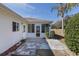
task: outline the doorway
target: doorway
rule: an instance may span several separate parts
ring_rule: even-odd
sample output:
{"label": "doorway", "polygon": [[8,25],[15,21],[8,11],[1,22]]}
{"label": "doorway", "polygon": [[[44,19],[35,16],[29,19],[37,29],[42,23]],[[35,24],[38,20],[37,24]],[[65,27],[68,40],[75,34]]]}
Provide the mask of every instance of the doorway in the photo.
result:
{"label": "doorway", "polygon": [[40,37],[40,26],[36,26],[36,37]]}

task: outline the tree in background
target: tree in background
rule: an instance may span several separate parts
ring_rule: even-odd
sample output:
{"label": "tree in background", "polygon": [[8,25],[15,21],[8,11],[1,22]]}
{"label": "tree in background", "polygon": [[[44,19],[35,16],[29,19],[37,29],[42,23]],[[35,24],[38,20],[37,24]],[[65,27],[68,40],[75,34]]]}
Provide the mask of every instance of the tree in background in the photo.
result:
{"label": "tree in background", "polygon": [[72,10],[72,8],[77,7],[79,4],[75,3],[60,3],[57,5],[52,7],[51,9],[52,11],[55,10],[57,11],[57,16],[61,16],[62,26],[62,32],[64,29],[64,22],[63,21],[65,14]]}

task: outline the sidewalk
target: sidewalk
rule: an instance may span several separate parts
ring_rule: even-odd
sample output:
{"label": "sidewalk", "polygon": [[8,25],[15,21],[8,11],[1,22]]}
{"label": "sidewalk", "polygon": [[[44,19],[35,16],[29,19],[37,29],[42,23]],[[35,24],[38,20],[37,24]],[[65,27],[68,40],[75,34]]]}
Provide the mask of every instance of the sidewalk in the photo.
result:
{"label": "sidewalk", "polygon": [[46,39],[46,40],[48,43],[50,47],[50,48],[56,57],[57,56],[75,56],[67,47],[67,46],[58,40],[54,39]]}

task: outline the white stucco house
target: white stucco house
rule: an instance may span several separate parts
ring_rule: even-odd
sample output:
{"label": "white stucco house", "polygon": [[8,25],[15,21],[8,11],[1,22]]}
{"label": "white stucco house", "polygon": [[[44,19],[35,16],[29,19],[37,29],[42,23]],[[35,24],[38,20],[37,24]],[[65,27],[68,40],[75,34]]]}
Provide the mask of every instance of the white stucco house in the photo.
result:
{"label": "white stucco house", "polygon": [[0,54],[4,52],[10,48],[11,47],[18,42],[23,39],[30,38],[44,38],[45,36],[45,32],[48,31],[49,31],[49,23],[50,25],[51,21],[36,19],[37,18],[24,18],[13,11],[8,8],[2,4],[0,4]]}

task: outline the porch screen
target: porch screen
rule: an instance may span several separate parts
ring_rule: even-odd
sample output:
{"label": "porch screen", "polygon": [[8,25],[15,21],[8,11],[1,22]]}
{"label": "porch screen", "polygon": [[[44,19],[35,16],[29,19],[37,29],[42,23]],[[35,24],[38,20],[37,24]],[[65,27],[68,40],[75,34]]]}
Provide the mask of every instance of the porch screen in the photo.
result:
{"label": "porch screen", "polygon": [[33,24],[28,24],[28,33],[34,33],[35,31],[35,25]]}
{"label": "porch screen", "polygon": [[49,24],[42,24],[41,30],[42,28],[42,33],[44,33],[48,31],[49,31]]}

